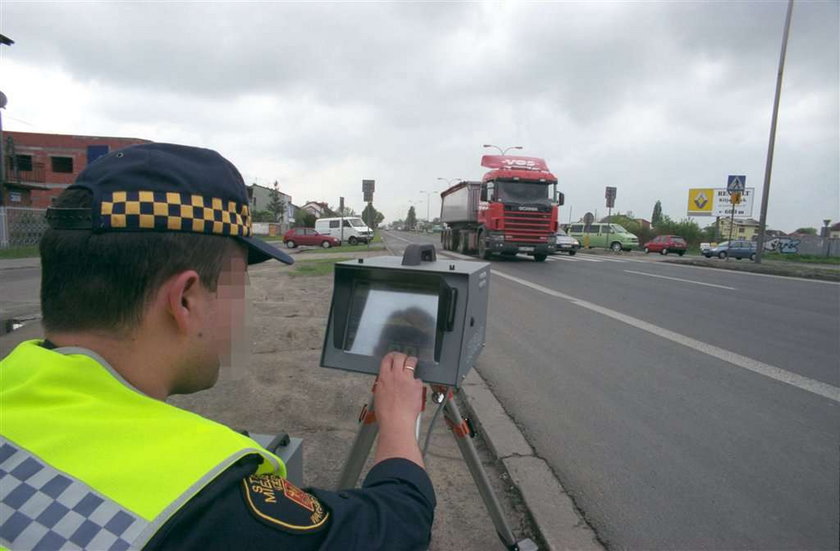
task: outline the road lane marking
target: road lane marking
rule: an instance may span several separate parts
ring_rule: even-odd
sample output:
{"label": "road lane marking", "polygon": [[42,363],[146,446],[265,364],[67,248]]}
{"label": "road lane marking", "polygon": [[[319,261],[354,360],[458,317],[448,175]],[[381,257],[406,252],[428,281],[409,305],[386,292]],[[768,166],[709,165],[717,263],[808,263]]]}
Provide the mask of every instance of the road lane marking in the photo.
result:
{"label": "road lane marking", "polygon": [[759,361],[666,329],[633,317],[554,290],[492,269],[493,275],[501,277],[550,296],[567,300],[577,305],[652,334],[739,367],[831,400],[840,403],[840,388]]}
{"label": "road lane marking", "polygon": [[807,278],[770,274],[759,273],[739,270],[734,270],[703,266],[698,266],[673,262],[661,262],[666,266],[674,266],[684,268],[689,268],[710,271],[714,271],[720,274],[733,274],[748,275],[760,277],[780,279],[804,282],[809,283],[818,283],[839,286],[840,282]]}
{"label": "road lane marking", "polygon": [[586,254],[585,254],[581,256],[581,259],[590,261],[595,262],[609,262],[622,263],[626,261],[622,260],[609,258],[588,258]]}
{"label": "road lane marking", "polygon": [[560,256],[558,257],[551,257],[546,260],[548,260],[554,262],[561,261],[576,262],[580,261],[577,259],[565,256]]}
{"label": "road lane marking", "polygon": [[650,277],[658,278],[682,282],[717,288],[729,290],[737,290],[732,287],[715,284],[708,283],[685,279],[654,274],[629,270],[624,270],[624,272],[634,274],[642,275]]}

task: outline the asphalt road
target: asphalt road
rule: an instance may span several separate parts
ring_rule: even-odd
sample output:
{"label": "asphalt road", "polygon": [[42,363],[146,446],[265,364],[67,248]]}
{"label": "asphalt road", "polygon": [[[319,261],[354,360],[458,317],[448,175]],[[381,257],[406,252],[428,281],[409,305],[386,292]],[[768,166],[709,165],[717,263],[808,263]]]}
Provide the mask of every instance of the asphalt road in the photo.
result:
{"label": "asphalt road", "polygon": [[0,321],[13,318],[27,318],[40,317],[40,304],[39,300],[40,282],[40,267],[22,267],[6,268],[0,264]]}
{"label": "asphalt road", "polygon": [[[672,265],[650,257],[580,255],[552,257],[544,264],[525,257],[494,261],[486,348],[477,367],[540,456],[548,462],[602,540],[612,549],[837,549],[840,490],[840,410],[840,285]],[[385,239],[399,247],[412,242],[436,242],[435,237],[393,231]]]}

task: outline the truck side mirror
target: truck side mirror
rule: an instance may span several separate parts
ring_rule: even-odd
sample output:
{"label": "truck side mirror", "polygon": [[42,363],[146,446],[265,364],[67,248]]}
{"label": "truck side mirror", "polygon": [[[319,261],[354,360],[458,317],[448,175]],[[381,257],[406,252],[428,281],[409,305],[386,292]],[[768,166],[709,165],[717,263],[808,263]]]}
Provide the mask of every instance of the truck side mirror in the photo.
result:
{"label": "truck side mirror", "polygon": [[564,193],[560,192],[556,192],[556,201],[558,205],[559,206],[560,206],[564,205],[565,199]]}
{"label": "truck side mirror", "polygon": [[486,185],[482,185],[481,187],[480,196],[480,200],[483,201],[488,201],[488,191]]}

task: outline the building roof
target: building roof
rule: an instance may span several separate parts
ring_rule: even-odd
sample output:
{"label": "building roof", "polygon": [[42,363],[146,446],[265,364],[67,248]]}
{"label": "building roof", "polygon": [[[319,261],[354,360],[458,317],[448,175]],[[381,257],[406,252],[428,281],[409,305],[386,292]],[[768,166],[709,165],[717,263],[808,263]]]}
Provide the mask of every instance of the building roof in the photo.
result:
{"label": "building roof", "polygon": [[38,133],[12,131],[4,131],[3,134],[12,137],[17,146],[57,147],[67,147],[69,141],[78,141],[80,146],[94,142],[116,142],[130,144],[134,144],[153,143],[144,139],[129,137],[96,136]]}

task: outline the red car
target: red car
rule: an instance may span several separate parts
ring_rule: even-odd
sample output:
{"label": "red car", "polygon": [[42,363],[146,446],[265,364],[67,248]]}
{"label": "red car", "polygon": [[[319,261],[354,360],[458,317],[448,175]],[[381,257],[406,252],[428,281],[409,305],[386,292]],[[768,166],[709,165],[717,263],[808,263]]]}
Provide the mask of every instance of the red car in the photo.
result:
{"label": "red car", "polygon": [[667,255],[670,251],[676,253],[680,256],[684,255],[687,248],[687,244],[684,238],[674,235],[661,235],[656,237],[652,240],[644,244],[644,253],[658,252],[663,255]]}
{"label": "red car", "polygon": [[301,245],[316,246],[327,248],[341,245],[339,240],[329,235],[321,234],[310,228],[293,228],[284,233],[284,242],[288,248],[294,248]]}

